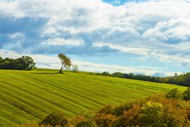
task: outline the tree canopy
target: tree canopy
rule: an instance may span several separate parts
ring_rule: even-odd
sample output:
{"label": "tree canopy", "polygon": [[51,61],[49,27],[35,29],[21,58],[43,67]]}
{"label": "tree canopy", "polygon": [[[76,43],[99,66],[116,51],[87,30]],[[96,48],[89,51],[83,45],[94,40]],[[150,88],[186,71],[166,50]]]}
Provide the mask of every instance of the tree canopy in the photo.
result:
{"label": "tree canopy", "polygon": [[71,65],[71,61],[69,57],[68,57],[64,54],[63,53],[59,53],[58,56],[61,61],[61,67],[59,71],[59,73],[63,73],[63,71],[61,70],[65,69],[69,69]]}
{"label": "tree canopy", "polygon": [[35,63],[33,59],[29,56],[22,56],[22,57],[14,59],[12,58],[8,58],[8,57],[4,59],[1,57],[0,58],[0,69],[6,69],[21,70],[30,70],[35,67]]}

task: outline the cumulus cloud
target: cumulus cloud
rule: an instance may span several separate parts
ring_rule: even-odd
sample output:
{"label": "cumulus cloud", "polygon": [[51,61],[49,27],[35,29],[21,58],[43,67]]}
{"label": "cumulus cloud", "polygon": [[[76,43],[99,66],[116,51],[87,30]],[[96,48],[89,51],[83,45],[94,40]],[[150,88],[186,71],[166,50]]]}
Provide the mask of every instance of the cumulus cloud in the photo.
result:
{"label": "cumulus cloud", "polygon": [[154,28],[151,28],[144,32],[144,36],[154,40],[158,39],[158,41],[161,41],[171,43],[173,44],[182,42],[190,39],[190,30],[189,32],[190,26],[190,18],[183,18],[179,19],[180,18],[176,19],[171,19],[167,21],[158,22]]}
{"label": "cumulus cloud", "polygon": [[41,43],[45,45],[47,44],[50,45],[67,45],[76,46],[80,46],[84,44],[84,42],[76,39],[77,40],[73,39],[68,39],[58,38],[52,38],[54,39],[49,39],[46,41]]}
{"label": "cumulus cloud", "polygon": [[63,51],[68,54],[83,55],[93,55],[123,52],[123,53],[141,57],[141,59],[153,59],[156,61],[167,63],[166,62],[184,65],[185,66],[189,66],[190,51],[189,53],[190,34],[189,30],[190,26],[190,0],[153,0],[149,1],[138,0],[137,2],[131,1],[125,2],[116,0],[112,1],[120,6],[114,6],[105,2],[102,0],[55,0],[5,0],[0,1],[0,48],[3,49],[12,50],[23,53],[40,54],[56,54]]}

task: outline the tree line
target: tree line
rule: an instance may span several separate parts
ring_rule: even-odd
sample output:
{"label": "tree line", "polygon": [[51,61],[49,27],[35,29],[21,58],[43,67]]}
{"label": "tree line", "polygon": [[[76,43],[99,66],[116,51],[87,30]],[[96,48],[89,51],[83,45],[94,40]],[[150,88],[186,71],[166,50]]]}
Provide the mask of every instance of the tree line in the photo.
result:
{"label": "tree line", "polygon": [[29,56],[22,56],[22,57],[14,59],[12,58],[7,58],[9,57],[2,59],[4,58],[0,57],[0,69],[6,69],[21,70],[30,70],[34,68],[35,67],[35,63],[33,59]]}
{"label": "tree line", "polygon": [[110,76],[123,78],[134,79],[146,81],[156,82],[163,83],[175,84],[183,86],[190,86],[190,72],[183,74],[179,75],[175,74],[175,76],[167,77],[162,77],[150,76],[142,74],[125,73],[118,72],[112,73],[113,74],[106,72],[102,72],[104,73],[96,73],[104,76]]}

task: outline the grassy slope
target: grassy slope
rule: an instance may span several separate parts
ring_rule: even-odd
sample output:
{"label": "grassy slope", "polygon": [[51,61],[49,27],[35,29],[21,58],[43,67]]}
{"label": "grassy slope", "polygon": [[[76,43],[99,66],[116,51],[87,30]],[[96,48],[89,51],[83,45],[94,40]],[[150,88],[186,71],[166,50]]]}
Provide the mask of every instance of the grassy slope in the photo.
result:
{"label": "grassy slope", "polygon": [[[65,72],[65,74],[55,74],[58,72],[54,70],[47,70],[25,71],[14,71],[0,70],[0,126],[15,126],[19,124],[23,123],[29,120],[35,120],[39,121],[42,119],[48,114],[55,110],[60,110],[64,112],[67,116],[73,116],[71,115],[82,113],[86,111],[97,110],[105,105],[110,104],[116,105],[130,100],[146,97],[156,93],[160,93],[168,91],[170,89],[178,87],[174,85],[163,84],[141,81],[125,79],[92,75],[85,73],[81,73]],[[179,87],[179,89],[184,90],[184,87]]]}

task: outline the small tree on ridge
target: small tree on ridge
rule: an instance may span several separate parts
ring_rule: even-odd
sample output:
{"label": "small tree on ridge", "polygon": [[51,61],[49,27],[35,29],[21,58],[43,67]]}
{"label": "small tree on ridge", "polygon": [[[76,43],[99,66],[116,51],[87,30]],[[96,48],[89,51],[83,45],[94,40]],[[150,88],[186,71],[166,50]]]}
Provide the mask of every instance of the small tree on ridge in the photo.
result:
{"label": "small tree on ridge", "polygon": [[59,71],[59,73],[63,73],[62,69],[63,71],[64,67],[65,69],[69,69],[70,65],[71,67],[71,62],[70,58],[65,55],[66,54],[60,53],[59,52],[58,56],[61,61],[61,67]]}

